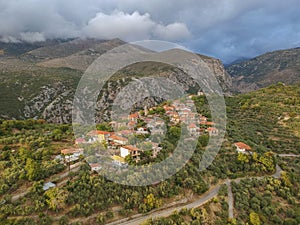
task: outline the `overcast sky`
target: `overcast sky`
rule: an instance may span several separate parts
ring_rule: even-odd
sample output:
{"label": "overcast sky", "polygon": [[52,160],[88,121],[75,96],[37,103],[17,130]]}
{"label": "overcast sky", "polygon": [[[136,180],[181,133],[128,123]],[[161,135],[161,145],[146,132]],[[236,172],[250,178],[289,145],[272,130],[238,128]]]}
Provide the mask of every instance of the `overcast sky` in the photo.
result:
{"label": "overcast sky", "polygon": [[252,57],[267,51],[296,47],[300,46],[300,0],[294,0],[169,0],[44,0],[0,0],[0,40],[8,42],[24,41],[29,42],[42,41],[48,38],[89,37],[108,39],[117,37],[127,41],[135,41],[147,39],[164,40],[178,43],[196,52],[213,56],[221,59],[226,63],[241,57]]}

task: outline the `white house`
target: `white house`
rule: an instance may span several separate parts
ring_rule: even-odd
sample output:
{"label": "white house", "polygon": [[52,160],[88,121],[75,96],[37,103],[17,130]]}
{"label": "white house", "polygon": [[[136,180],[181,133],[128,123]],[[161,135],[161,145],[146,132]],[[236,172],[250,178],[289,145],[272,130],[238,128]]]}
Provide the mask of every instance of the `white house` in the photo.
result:
{"label": "white house", "polygon": [[78,160],[80,156],[84,154],[84,149],[80,148],[73,148],[71,149],[65,149],[61,150],[61,154],[65,156],[65,160],[68,162],[70,162]]}
{"label": "white house", "polygon": [[131,145],[126,145],[128,146],[124,146],[120,148],[120,153],[121,157],[125,158],[126,156],[130,155],[134,160],[139,161],[140,151],[139,149]]}
{"label": "white house", "polygon": [[141,135],[145,134],[149,134],[148,130],[146,129],[148,128],[146,128],[141,127],[137,129],[136,134]]}
{"label": "white house", "polygon": [[189,134],[193,136],[195,136],[199,134],[199,128],[194,124],[190,124],[188,127]]}
{"label": "white house", "polygon": [[246,144],[242,142],[238,142],[233,144],[237,147],[236,148],[237,152],[245,154],[252,154],[251,147]]}
{"label": "white house", "polygon": [[113,135],[111,136],[110,136],[109,140],[113,142],[118,145],[126,145],[128,143],[128,139],[117,135]]}
{"label": "white house", "polygon": [[207,128],[207,130],[208,134],[209,132],[209,136],[218,136],[219,131],[218,130],[218,129],[214,127],[211,127]]}
{"label": "white house", "polygon": [[91,168],[92,171],[96,171],[97,172],[102,169],[101,165],[97,163],[93,163],[95,164],[89,164]]}

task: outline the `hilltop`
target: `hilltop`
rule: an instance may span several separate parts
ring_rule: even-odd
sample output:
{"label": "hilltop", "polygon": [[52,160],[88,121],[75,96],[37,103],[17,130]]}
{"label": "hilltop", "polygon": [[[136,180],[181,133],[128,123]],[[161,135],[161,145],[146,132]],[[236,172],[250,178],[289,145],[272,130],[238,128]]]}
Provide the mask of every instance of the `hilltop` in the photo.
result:
{"label": "hilltop", "polygon": [[226,67],[226,71],[232,76],[233,80],[233,90],[240,92],[248,92],[280,82],[287,84],[292,84],[300,82],[300,48],[293,48],[295,49],[290,49],[271,52],[261,55],[249,60],[245,60],[241,62],[234,63]]}
{"label": "hilltop", "polygon": [[[0,57],[0,102],[3,106],[0,110],[0,118],[11,119],[42,118],[50,122],[59,123],[71,123],[70,115],[74,94],[78,83],[84,72],[92,62],[104,53],[112,49],[125,43],[119,39],[107,40],[83,39],[72,39],[70,40],[55,40],[31,44],[21,43],[0,43],[1,54]],[[182,86],[184,90],[190,92],[199,89],[196,84],[189,76],[179,69],[161,63],[145,62],[135,64],[127,67],[117,73],[106,85],[103,96],[99,97],[98,111],[97,120],[106,120],[109,116],[108,110],[110,106],[107,101],[112,101],[123,86],[129,83],[132,79],[148,76],[168,77]],[[221,86],[225,92],[230,92],[231,82],[231,78],[226,72],[223,65],[220,60],[200,55],[199,55],[207,64],[213,72],[219,81]],[[152,98],[147,101],[150,107],[160,102],[159,100]]]}

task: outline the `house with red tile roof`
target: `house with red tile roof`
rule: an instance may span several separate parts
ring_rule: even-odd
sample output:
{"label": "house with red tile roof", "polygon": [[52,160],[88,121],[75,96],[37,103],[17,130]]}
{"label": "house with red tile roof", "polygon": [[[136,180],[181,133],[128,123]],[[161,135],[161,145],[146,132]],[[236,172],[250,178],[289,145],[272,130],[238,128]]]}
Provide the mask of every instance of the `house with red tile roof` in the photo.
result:
{"label": "house with red tile roof", "polygon": [[175,110],[175,107],[173,106],[164,105],[163,108],[164,108],[166,112],[170,112]]}
{"label": "house with red tile roof", "polygon": [[190,124],[187,128],[189,132],[190,135],[195,136],[199,134],[199,126],[198,128],[195,124],[191,123],[193,124]]}
{"label": "house with red tile roof", "polygon": [[75,141],[75,143],[76,145],[83,144],[87,143],[85,139],[83,138],[77,138]]}
{"label": "house with red tile roof", "polygon": [[238,143],[234,143],[234,144],[236,148],[237,152],[245,154],[245,153],[249,153],[251,154],[252,152],[252,148],[246,144],[242,142],[236,142]]}
{"label": "house with red tile roof", "polygon": [[134,121],[130,121],[129,123],[128,121],[127,127],[132,130],[133,130],[136,124],[136,122]]}
{"label": "house with red tile roof", "polygon": [[128,139],[120,136],[118,135],[113,135],[109,137],[110,142],[113,142],[113,144],[118,145],[126,145],[128,143]]}
{"label": "house with red tile roof", "polygon": [[97,163],[93,163],[88,165],[91,167],[91,170],[97,172],[102,169],[101,165]]}
{"label": "house with red tile roof", "polygon": [[80,148],[71,148],[69,149],[65,149],[61,150],[61,154],[64,155],[66,161],[69,162],[75,161],[79,159],[80,156],[84,154],[84,149]]}
{"label": "house with red tile roof", "polygon": [[133,113],[135,114],[131,114],[128,116],[128,120],[135,122],[137,122],[138,118],[139,118],[139,114],[137,113]]}
{"label": "house with red tile roof", "polygon": [[90,131],[87,135],[91,137],[92,138],[88,141],[91,143],[96,142],[100,142],[102,143],[104,141],[108,141],[108,138],[114,133],[106,131],[92,130],[94,131]]}
{"label": "house with red tile roof", "polygon": [[207,131],[209,134],[209,136],[217,136],[219,132],[217,128],[213,127],[209,127],[208,129],[207,127]]}

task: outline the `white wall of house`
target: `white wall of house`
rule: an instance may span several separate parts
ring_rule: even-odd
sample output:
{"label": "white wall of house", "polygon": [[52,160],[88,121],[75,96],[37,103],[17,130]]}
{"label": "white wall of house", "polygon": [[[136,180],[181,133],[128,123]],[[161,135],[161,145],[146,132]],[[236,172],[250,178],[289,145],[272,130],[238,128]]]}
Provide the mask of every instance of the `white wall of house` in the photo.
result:
{"label": "white wall of house", "polygon": [[130,154],[128,149],[121,147],[120,149],[120,153],[121,157],[125,158],[127,156]]}
{"label": "white wall of house", "polygon": [[246,153],[246,150],[238,147],[239,146],[236,146],[237,150],[237,152],[242,153]]}

